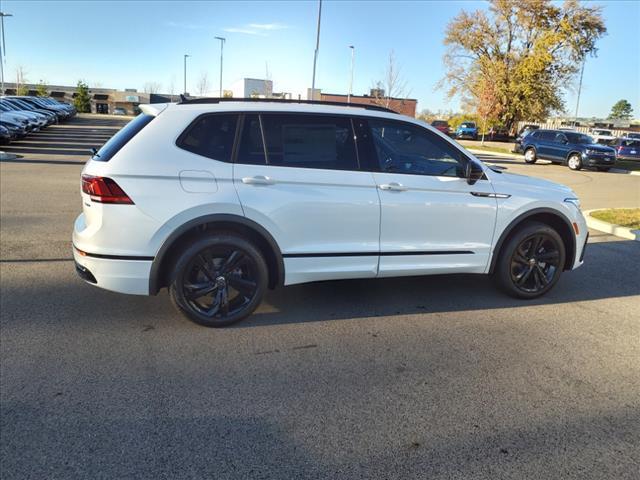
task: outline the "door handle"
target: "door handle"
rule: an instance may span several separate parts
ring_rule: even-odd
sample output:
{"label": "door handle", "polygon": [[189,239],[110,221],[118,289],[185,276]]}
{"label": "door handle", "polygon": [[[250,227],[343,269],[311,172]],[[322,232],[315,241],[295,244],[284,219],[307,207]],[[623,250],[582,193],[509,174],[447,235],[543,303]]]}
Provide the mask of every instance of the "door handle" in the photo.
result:
{"label": "door handle", "polygon": [[255,176],[251,177],[243,177],[241,181],[245,184],[254,185],[272,185],[276,182],[274,180],[267,176]]}
{"label": "door handle", "polygon": [[385,184],[380,184],[379,187],[381,190],[396,191],[404,191],[408,190],[408,188],[399,183],[395,182],[391,182],[393,183]]}

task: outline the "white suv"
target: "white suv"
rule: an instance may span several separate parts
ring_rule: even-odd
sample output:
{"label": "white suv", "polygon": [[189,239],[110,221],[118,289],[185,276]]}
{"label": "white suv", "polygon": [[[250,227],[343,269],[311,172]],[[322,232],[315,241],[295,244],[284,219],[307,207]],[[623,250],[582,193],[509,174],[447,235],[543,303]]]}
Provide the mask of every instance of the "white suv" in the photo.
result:
{"label": "white suv", "polygon": [[76,270],[84,280],[106,289],[131,294],[150,295],[167,286],[174,304],[191,320],[207,326],[225,326],[248,316],[259,305],[267,288],[321,280],[457,273],[490,273],[505,292],[519,298],[534,298],[551,290],[563,271],[580,267],[588,232],[575,195],[569,188],[543,180],[501,172],[484,165],[455,142],[423,122],[377,107],[300,102],[198,99],[175,104],[141,105],[143,113],[122,129],[87,162],[82,174],[83,213],[76,219],[73,237]]}

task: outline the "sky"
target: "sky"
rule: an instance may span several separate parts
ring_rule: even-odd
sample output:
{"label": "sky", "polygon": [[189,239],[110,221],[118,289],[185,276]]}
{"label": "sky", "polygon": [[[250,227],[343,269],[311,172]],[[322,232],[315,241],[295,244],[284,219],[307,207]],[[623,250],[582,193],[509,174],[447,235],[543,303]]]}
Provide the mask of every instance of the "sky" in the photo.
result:
{"label": "sky", "polygon": [[[318,6],[318,1],[259,2],[117,1],[28,1],[2,0],[2,11],[14,15],[5,19],[6,51],[5,81],[15,82],[17,66],[23,66],[29,84],[42,80],[49,84],[74,85],[82,78],[90,87],[143,89],[146,82],[159,82],[162,93],[181,92],[183,88],[183,54],[189,54],[187,90],[195,94],[198,81],[205,71],[208,75],[211,95],[218,92],[220,44],[214,37],[225,36],[223,89],[242,78],[265,78],[267,68],[274,83],[274,91],[305,95],[311,84]],[[383,78],[390,51],[394,52],[410,97],[418,99],[418,110],[459,110],[459,100],[447,98],[445,90],[436,87],[443,74],[444,32],[448,23],[461,11],[486,8],[487,4],[479,0],[459,1],[325,1],[323,5],[316,87],[327,93],[348,93],[351,44],[355,47],[353,94],[367,94],[375,81]],[[598,42],[598,57],[586,60],[579,115],[585,117],[605,117],[617,100],[624,98],[632,103],[635,118],[640,118],[640,1],[604,0],[589,3],[602,6],[608,34]],[[565,97],[568,112],[575,111],[575,93],[569,88]]]}

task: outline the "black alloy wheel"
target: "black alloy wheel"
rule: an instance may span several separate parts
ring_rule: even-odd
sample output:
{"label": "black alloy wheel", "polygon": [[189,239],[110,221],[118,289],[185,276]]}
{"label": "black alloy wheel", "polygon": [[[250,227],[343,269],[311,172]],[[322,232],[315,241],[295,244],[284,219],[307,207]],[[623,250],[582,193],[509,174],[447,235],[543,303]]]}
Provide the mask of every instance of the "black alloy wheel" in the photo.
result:
{"label": "black alloy wheel", "polygon": [[559,268],[560,253],[554,239],[545,233],[536,233],[523,240],[516,248],[511,257],[511,280],[517,288],[527,293],[537,293],[542,291],[550,284]]}
{"label": "black alloy wheel", "polygon": [[528,222],[517,230],[506,242],[500,251],[496,266],[492,275],[502,289],[510,295],[519,298],[534,298],[542,295],[549,291],[558,281],[564,269],[565,261],[565,247],[562,239],[552,227],[538,222]]}
{"label": "black alloy wheel", "polygon": [[253,244],[241,238],[232,235],[220,234],[201,239],[192,244],[179,258],[174,269],[173,281],[170,287],[171,298],[180,311],[190,319],[202,325],[214,327],[226,326],[241,320],[251,314],[260,303],[266,289],[268,272],[263,256]]}

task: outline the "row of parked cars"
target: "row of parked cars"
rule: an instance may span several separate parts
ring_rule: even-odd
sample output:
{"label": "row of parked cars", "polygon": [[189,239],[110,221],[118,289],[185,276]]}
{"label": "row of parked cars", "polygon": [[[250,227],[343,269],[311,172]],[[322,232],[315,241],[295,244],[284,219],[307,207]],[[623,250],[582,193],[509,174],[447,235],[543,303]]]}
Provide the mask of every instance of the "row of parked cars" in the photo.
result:
{"label": "row of parked cars", "polygon": [[67,103],[63,103],[49,97],[25,96],[1,96],[0,101],[0,143],[7,143],[25,136],[32,132],[37,131],[51,124],[66,120],[76,115],[76,107]]}
{"label": "row of parked cars", "polygon": [[558,129],[542,129],[535,125],[526,125],[521,131],[516,140],[513,152],[523,154],[526,163],[535,163],[539,158],[566,165],[573,170],[578,170],[589,167],[602,171],[606,171],[615,166],[616,160],[629,160],[640,161],[640,133],[628,132],[622,137],[615,137],[610,130],[596,129],[592,130],[590,135],[576,131],[569,127],[562,127]]}

